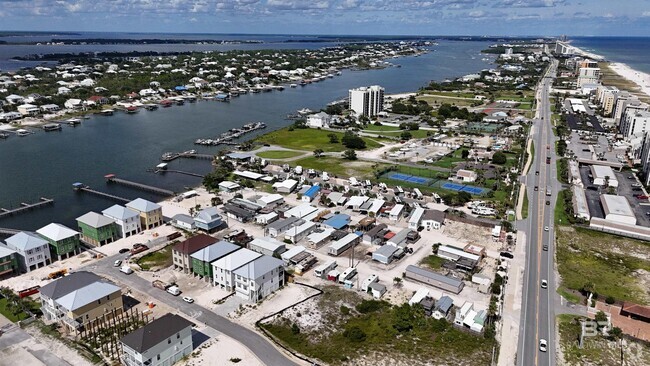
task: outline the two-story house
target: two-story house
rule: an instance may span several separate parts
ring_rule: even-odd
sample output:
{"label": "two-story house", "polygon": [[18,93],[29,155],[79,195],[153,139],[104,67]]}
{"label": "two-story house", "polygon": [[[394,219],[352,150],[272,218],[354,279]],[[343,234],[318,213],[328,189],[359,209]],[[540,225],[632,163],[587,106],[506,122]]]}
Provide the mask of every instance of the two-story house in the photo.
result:
{"label": "two-story house", "polygon": [[77,218],[76,220],[81,233],[81,239],[96,246],[101,246],[115,241],[118,237],[118,230],[114,220],[107,217],[91,211]]}
{"label": "two-story house", "polygon": [[219,240],[211,236],[204,234],[198,234],[198,235],[191,237],[184,241],[176,244],[172,249],[172,254],[173,268],[189,274],[192,270],[192,261],[191,254],[196,252],[218,242]]}
{"label": "two-story house", "polygon": [[124,336],[120,341],[122,351],[121,360],[123,365],[128,366],[170,366],[182,359],[193,351],[192,332],[193,323],[178,315],[169,313]]}
{"label": "two-story house", "polygon": [[39,292],[41,303],[41,309],[47,321],[59,323],[70,332],[75,333],[81,330],[90,323],[96,321],[107,321],[121,313],[123,308],[121,288],[109,281],[89,272],[79,271],[58,279],[40,288]]}
{"label": "two-story house", "polygon": [[163,218],[162,207],[155,203],[145,200],[141,198],[138,198],[126,204],[126,207],[135,211],[139,212],[140,216],[142,230],[146,230],[154,228],[163,225]]}
{"label": "two-story house", "polygon": [[51,255],[56,257],[60,260],[77,254],[80,249],[79,233],[78,232],[58,223],[51,223],[37,230],[36,233],[49,242]]}
{"label": "two-story house", "polygon": [[123,238],[138,234],[141,230],[140,213],[120,205],[114,205],[101,212],[103,215],[114,220],[118,230],[118,234]]}
{"label": "two-story house", "polygon": [[20,270],[24,272],[28,272],[45,266],[51,264],[51,256],[48,242],[36,234],[29,232],[21,232],[6,239],[6,244],[9,249],[16,251]]}
{"label": "two-story house", "polygon": [[244,248],[217,260],[212,263],[213,269],[213,284],[228,291],[235,291],[235,276],[233,272],[237,269],[254,260],[262,256],[262,254]]}
{"label": "two-story house", "polygon": [[216,207],[210,207],[199,211],[199,212],[194,219],[195,224],[197,228],[206,232],[210,233],[218,229],[223,223],[222,218],[218,211]]}
{"label": "two-story house", "polygon": [[237,295],[248,299],[248,300],[256,302],[261,300],[284,285],[284,261],[270,256],[263,255],[233,271],[235,280],[235,291]]}

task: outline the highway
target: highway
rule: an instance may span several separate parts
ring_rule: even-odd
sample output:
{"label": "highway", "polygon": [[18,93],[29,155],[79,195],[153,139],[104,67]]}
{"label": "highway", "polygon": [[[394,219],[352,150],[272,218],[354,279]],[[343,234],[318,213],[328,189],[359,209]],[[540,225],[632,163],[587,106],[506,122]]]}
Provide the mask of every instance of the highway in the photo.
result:
{"label": "highway", "polygon": [[[528,173],[524,178],[529,202],[528,218],[518,223],[518,228],[525,231],[527,235],[526,248],[526,268],[524,276],[523,299],[517,358],[517,364],[525,366],[534,365],[555,365],[555,319],[554,302],[556,283],[554,276],[554,253],[553,226],[555,201],[561,184],[557,181],[556,168],[555,139],[551,124],[551,106],[549,98],[551,84],[557,69],[557,61],[554,60],[537,88],[537,111],[531,135],[534,146],[534,161]],[[540,339],[546,340],[548,345],[547,352],[540,351]],[[542,279],[548,281],[548,289],[541,288]],[[551,196],[546,195],[547,186],[551,188]],[[548,250],[544,250],[544,245],[548,245]],[[551,158],[547,165],[547,157]]]}
{"label": "highway", "polygon": [[151,285],[151,283],[143,279],[135,274],[125,275],[112,265],[116,259],[123,259],[124,255],[119,254],[104,258],[85,267],[78,269],[89,271],[101,276],[108,277],[128,288],[144,294],[157,302],[166,304],[176,309],[191,321],[205,324],[223,334],[236,340],[246,347],[263,363],[267,365],[276,365],[299,366],[290,359],[261,335],[247,328],[237,324],[195,303],[189,304],[183,301],[181,296],[173,296]]}

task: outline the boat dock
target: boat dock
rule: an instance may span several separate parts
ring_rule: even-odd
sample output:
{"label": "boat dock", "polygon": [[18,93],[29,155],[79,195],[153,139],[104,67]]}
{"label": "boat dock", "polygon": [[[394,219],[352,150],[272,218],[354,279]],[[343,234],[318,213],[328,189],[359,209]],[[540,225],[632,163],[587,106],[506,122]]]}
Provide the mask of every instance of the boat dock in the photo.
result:
{"label": "boat dock", "polygon": [[166,196],[174,196],[175,194],[173,191],[148,185],[127,180],[118,178],[113,174],[109,174],[105,176],[107,183],[116,183],[150,192],[161,195]]}
{"label": "boat dock", "polygon": [[167,162],[175,160],[179,158],[189,158],[207,160],[213,160],[215,155],[209,154],[197,154],[194,150],[190,150],[182,153],[169,152],[162,155],[161,160]]}
{"label": "boat dock", "polygon": [[162,173],[169,172],[181,174],[196,177],[203,178],[206,176],[196,173],[183,171],[177,170],[164,169],[166,170],[155,170],[155,173]]}
{"label": "boat dock", "polygon": [[0,235],[11,236],[16,234],[20,232],[20,230],[5,228],[0,228]]}
{"label": "boat dock", "polygon": [[73,189],[76,191],[81,192],[85,192],[97,195],[106,198],[125,203],[132,201],[131,199],[127,199],[122,197],[99,191],[92,189],[88,186],[82,183],[77,182],[73,184]]}
{"label": "boat dock", "polygon": [[41,197],[39,201],[35,203],[27,203],[21,202],[19,207],[12,209],[0,208],[0,218],[17,214],[36,208],[55,203],[54,200],[49,198]]}

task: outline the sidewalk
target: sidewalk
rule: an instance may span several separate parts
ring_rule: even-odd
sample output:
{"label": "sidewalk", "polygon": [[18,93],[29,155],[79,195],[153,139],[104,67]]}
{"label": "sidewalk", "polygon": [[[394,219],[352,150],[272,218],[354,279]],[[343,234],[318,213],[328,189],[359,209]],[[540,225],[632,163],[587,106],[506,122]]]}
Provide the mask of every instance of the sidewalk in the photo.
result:
{"label": "sidewalk", "polygon": [[523,284],[526,253],[525,254],[526,234],[519,230],[517,234],[517,244],[513,259],[509,261],[510,265],[508,272],[508,281],[505,290],[504,306],[502,312],[500,346],[499,356],[497,365],[502,366],[510,366],[515,364],[518,344],[518,338],[520,326]]}

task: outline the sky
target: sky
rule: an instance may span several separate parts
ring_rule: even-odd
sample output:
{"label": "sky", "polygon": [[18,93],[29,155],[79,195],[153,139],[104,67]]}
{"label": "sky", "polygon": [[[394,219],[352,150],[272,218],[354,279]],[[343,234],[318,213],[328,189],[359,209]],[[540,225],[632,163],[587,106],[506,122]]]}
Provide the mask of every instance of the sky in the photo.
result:
{"label": "sky", "polygon": [[512,35],[550,36],[564,34],[572,36],[650,36],[650,0],[0,0],[0,30],[33,31],[98,31],[121,32],[207,33],[298,34],[427,35],[487,35],[491,36]]}

